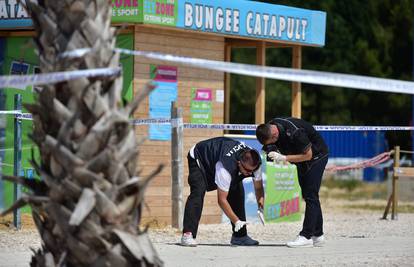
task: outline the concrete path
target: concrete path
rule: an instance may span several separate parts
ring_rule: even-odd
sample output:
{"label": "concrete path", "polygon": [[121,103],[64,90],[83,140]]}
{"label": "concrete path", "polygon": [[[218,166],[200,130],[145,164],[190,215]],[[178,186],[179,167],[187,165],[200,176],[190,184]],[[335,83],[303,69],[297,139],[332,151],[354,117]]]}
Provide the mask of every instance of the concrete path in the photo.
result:
{"label": "concrete path", "polygon": [[[414,237],[379,237],[375,238],[344,238],[328,241],[325,247],[319,248],[310,248],[294,249],[285,247],[282,242],[262,242],[260,246],[256,247],[237,247],[226,244],[208,243],[204,243],[195,248],[182,247],[174,243],[168,243],[156,242],[154,244],[164,262],[166,267],[194,267],[207,266],[211,267],[228,266],[414,266]],[[0,267],[18,267],[29,266],[31,255],[30,249],[17,251],[4,248],[0,252]]]}
{"label": "concrete path", "polygon": [[294,249],[286,247],[283,243],[274,242],[262,242],[260,246],[256,247],[236,247],[225,244],[201,244],[195,248],[182,247],[173,243],[154,243],[166,266],[178,266],[182,267],[189,266],[207,266],[211,267],[224,266],[337,266],[414,266],[414,237],[382,237],[380,238],[346,238],[329,241],[324,248],[308,248]]}

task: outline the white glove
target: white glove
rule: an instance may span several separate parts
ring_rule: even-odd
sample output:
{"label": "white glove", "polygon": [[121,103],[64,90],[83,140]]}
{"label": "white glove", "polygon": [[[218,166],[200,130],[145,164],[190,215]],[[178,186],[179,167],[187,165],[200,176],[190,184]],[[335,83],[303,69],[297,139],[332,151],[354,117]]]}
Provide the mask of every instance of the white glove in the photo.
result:
{"label": "white glove", "polygon": [[281,154],[277,152],[276,152],[273,151],[268,153],[268,157],[272,159],[274,161],[278,162],[282,161],[286,161],[286,156]]}
{"label": "white glove", "polygon": [[246,221],[242,221],[238,220],[235,224],[235,226],[234,231],[237,232],[244,226],[248,224],[247,223]]}

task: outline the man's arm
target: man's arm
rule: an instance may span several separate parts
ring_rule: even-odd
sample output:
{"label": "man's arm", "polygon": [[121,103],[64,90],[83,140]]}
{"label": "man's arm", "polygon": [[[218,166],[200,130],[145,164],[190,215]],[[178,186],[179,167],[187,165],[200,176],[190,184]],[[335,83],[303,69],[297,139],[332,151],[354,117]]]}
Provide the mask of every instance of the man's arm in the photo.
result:
{"label": "man's arm", "polygon": [[228,218],[235,224],[239,219],[232,209],[227,199],[228,193],[229,192],[224,191],[219,188],[217,188],[218,203],[221,208]]}
{"label": "man's arm", "polygon": [[295,163],[296,162],[301,162],[311,160],[313,155],[312,152],[311,146],[309,146],[309,148],[303,153],[302,154],[286,155],[286,161]]}

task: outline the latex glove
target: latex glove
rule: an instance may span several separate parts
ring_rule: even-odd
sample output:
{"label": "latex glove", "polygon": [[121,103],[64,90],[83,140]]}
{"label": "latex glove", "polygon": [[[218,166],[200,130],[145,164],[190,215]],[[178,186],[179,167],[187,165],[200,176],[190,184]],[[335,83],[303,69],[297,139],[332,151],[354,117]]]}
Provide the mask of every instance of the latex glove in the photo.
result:
{"label": "latex glove", "polygon": [[247,222],[246,221],[242,221],[238,220],[235,224],[235,228],[234,231],[237,232],[242,228],[243,228],[243,226],[247,225]]}
{"label": "latex glove", "polygon": [[272,159],[274,161],[278,162],[282,161],[286,161],[286,156],[281,154],[277,152],[271,151],[273,152],[269,152],[268,157]]}

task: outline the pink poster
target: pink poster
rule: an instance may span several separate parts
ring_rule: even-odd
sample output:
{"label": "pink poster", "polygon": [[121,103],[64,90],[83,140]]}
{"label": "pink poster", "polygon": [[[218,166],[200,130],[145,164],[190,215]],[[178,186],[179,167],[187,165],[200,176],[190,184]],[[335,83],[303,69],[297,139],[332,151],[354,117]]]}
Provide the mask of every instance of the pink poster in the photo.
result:
{"label": "pink poster", "polygon": [[177,81],[177,67],[171,66],[161,66],[151,65],[151,78],[155,81],[176,83]]}
{"label": "pink poster", "polygon": [[196,89],[195,95],[194,98],[195,101],[212,101],[212,90],[210,89]]}

